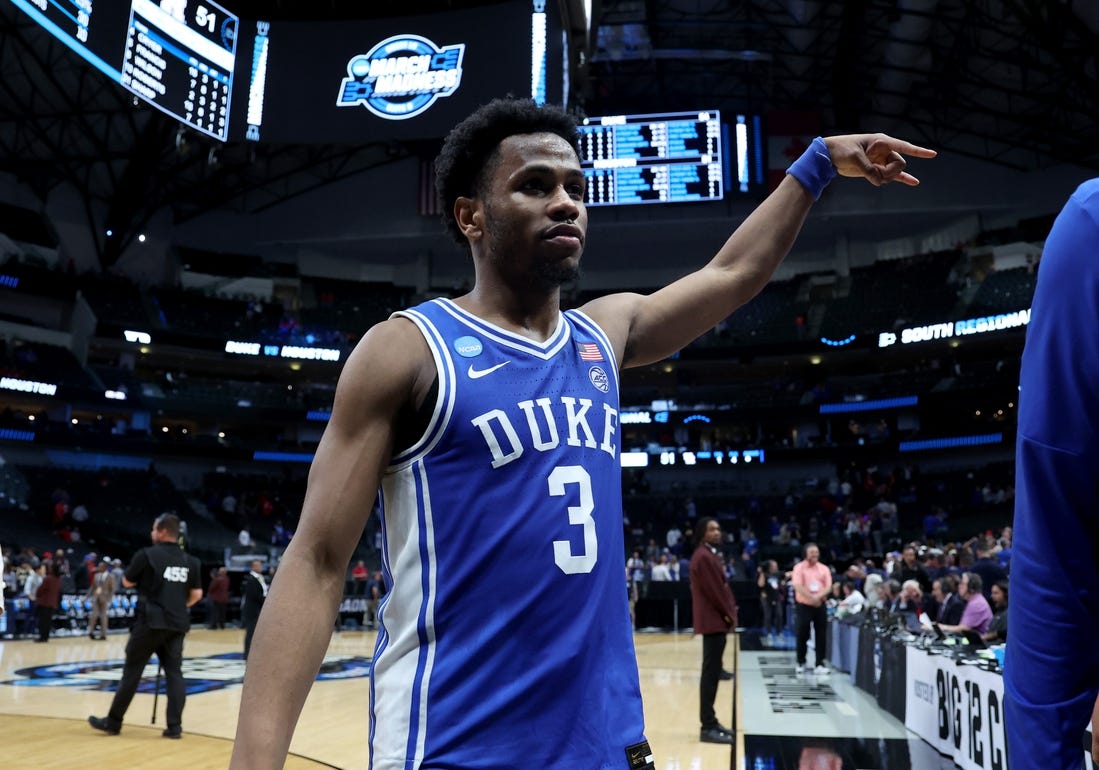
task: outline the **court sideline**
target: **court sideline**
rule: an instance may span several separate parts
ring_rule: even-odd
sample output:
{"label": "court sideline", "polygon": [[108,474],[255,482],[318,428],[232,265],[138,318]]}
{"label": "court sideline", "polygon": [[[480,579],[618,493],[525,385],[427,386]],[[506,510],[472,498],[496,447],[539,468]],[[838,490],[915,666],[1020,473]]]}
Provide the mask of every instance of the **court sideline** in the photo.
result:
{"label": "court sideline", "polygon": [[[792,649],[763,649],[756,635],[747,633],[739,657],[738,744],[735,764],[731,747],[698,742],[698,683],[702,641],[687,634],[637,633],[635,639],[649,742],[655,754],[657,770],[795,769],[805,757],[829,757],[837,766],[873,770],[941,770],[955,767],[888,714],[840,672],[824,678],[797,676]],[[120,737],[105,736],[92,730],[85,721],[89,714],[104,715],[120,672],[127,633],[113,632],[106,642],[93,642],[85,636],[55,637],[46,645],[25,640],[0,642],[0,734],[7,736],[5,757],[14,766],[33,763],[36,768],[70,768],[75,757],[93,758],[111,767],[153,767],[166,770],[227,767],[240,699],[242,631],[196,629],[187,637],[185,669],[189,693],[184,718],[184,740],[171,742],[160,737],[166,700],[160,695],[156,727],[151,724],[155,667],[150,665]],[[287,768],[305,770],[312,768],[367,769],[368,673],[375,635],[372,631],[345,631],[334,635],[318,681],[313,687],[292,742]],[[733,725],[733,684],[722,682],[717,704],[719,721]],[[733,663],[731,643],[726,665]]]}

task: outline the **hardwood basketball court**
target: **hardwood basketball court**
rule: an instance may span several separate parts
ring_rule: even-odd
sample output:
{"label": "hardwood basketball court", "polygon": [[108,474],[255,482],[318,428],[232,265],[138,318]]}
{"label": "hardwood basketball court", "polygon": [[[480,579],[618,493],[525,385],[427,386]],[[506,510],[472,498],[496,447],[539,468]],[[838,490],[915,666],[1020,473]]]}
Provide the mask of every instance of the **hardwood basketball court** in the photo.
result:
{"label": "hardwood basketball court", "polygon": [[[74,762],[92,761],[110,768],[148,767],[159,770],[227,768],[241,692],[243,631],[212,631],[197,628],[189,634],[185,646],[185,673],[190,690],[183,718],[184,738],[178,741],[163,739],[165,699],[161,691],[155,727],[151,723],[155,666],[147,668],[149,692],[135,695],[120,736],[106,736],[86,724],[87,715],[106,715],[111,699],[110,680],[119,676],[127,634],[115,632],[104,643],[81,636],[52,638],[46,645],[28,640],[0,642],[0,735],[4,736],[6,764],[13,767],[71,768]],[[657,770],[727,770],[731,763],[730,747],[698,742],[698,682],[701,659],[701,640],[685,634],[637,634],[635,638],[649,741],[655,753]],[[291,745],[291,756],[284,767],[299,770],[330,767],[345,770],[366,770],[369,688],[366,672],[376,636],[372,631],[345,631],[333,636],[321,680],[314,684]],[[729,726],[732,718],[732,683],[722,682],[716,707],[720,721]],[[732,636],[725,666],[732,667]]]}

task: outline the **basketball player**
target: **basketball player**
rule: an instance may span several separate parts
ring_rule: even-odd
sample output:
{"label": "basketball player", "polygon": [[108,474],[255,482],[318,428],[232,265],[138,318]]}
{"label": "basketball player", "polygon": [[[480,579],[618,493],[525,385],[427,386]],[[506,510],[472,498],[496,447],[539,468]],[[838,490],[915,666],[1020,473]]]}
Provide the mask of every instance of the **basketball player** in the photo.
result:
{"label": "basketball player", "polygon": [[[1005,724],[1013,770],[1056,770],[1081,768],[1081,737],[1090,714],[1099,728],[1099,481],[1099,347],[1095,339],[1099,309],[1099,181],[1098,177],[1082,184],[1065,204],[1045,242],[1021,366],[1017,448],[1017,481],[1011,566],[1010,638],[1005,660]],[[1091,751],[1099,763],[1099,733]]]}
{"label": "basketball player", "polygon": [[588,225],[574,119],[561,110],[521,100],[497,100],[477,110],[450,133],[436,165],[448,231],[472,253],[476,282],[471,292],[454,300],[435,300],[397,314],[369,330],[344,366],[329,424],[312,465],[300,526],[284,557],[257,629],[246,676],[231,768],[281,768],[296,721],[327,647],[348,563],[381,485],[384,573],[388,591],[381,605],[372,677],[370,741],[373,770],[424,768],[652,768],[645,734],[626,592],[622,590],[621,472],[618,453],[618,369],[660,361],[701,335],[761,290],[793,242],[815,198],[835,173],[916,185],[899,152],[930,158],[935,153],[879,134],[817,140],[775,192],[747,219],[706,267],[649,296],[618,293],[562,313],[559,286],[577,276]]}

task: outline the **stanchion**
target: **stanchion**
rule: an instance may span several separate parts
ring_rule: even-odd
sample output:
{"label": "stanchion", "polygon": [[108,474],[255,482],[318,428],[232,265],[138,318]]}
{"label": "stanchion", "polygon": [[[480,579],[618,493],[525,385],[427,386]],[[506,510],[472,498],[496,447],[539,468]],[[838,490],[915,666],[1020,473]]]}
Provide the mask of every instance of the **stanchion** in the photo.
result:
{"label": "stanchion", "polygon": [[733,741],[731,749],[731,768],[737,768],[737,744],[741,729],[738,719],[739,686],[742,676],[739,665],[740,639],[745,627],[735,627],[733,631],[733,662],[732,699],[732,721]]}
{"label": "stanchion", "polygon": [[158,666],[154,689],[154,700],[152,713],[151,724],[156,725],[156,716],[161,676],[161,664],[158,657]]}

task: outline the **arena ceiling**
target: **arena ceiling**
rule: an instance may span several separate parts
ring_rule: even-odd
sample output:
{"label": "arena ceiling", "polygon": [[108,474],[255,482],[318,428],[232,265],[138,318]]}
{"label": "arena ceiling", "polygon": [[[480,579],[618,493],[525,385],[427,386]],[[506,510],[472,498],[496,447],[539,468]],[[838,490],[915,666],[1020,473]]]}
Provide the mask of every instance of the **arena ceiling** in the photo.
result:
{"label": "arena ceiling", "polygon": [[[590,115],[706,108],[817,115],[824,132],[896,130],[913,141],[1020,171],[1036,171],[1063,163],[1099,171],[1099,4],[1085,0],[744,0],[595,0],[587,54],[575,62],[573,77],[578,109]],[[265,145],[212,142],[189,132],[107,80],[6,1],[0,0],[0,170],[12,173],[43,199],[57,184],[71,182],[91,206],[106,205],[110,219],[140,227],[156,211],[168,206],[179,223],[219,208],[255,213],[334,182],[434,148],[390,141],[356,145]],[[493,2],[446,2],[442,0],[237,0],[225,0],[241,17],[295,20],[369,18],[438,12]],[[560,0],[577,50],[585,39],[580,0]],[[105,244],[100,262],[110,264],[115,256]]]}

